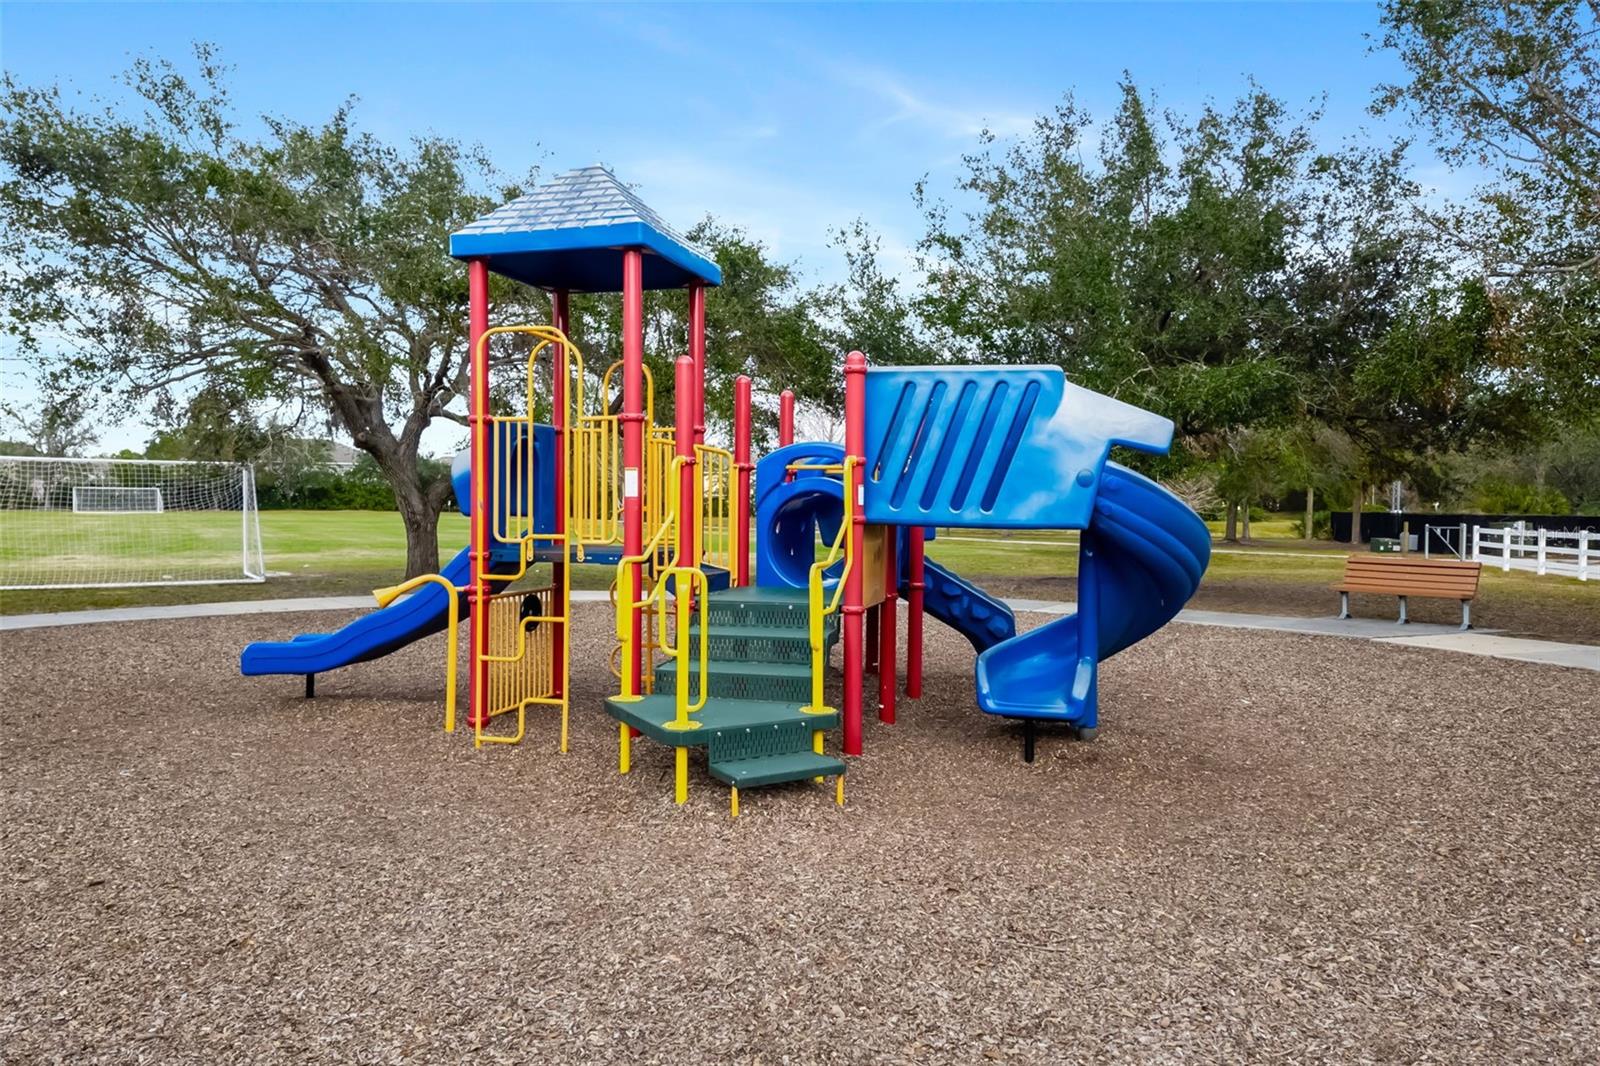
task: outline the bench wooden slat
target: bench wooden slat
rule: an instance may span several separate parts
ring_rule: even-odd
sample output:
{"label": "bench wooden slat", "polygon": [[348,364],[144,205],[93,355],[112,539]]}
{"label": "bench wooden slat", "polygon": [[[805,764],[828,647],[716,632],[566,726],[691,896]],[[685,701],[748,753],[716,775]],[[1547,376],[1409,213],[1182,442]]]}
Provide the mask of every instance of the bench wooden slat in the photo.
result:
{"label": "bench wooden slat", "polygon": [[1457,591],[1475,592],[1478,582],[1474,579],[1431,579],[1398,575],[1388,580],[1361,576],[1348,576],[1339,584],[1340,588],[1375,590],[1410,588],[1422,593],[1437,591],[1441,593],[1453,593]]}

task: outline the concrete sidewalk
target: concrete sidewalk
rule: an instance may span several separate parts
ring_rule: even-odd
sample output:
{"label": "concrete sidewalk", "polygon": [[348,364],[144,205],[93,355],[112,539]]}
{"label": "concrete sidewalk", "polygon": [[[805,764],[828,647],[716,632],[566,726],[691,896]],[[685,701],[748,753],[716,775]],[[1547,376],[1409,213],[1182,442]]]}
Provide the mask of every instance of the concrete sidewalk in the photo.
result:
{"label": "concrete sidewalk", "polygon": [[[1414,623],[1403,626],[1386,620],[1283,616],[1184,609],[1176,619],[1184,623],[1368,640],[1384,643],[1596,671],[1600,673],[1600,647],[1503,636],[1492,630],[1461,631],[1454,626]],[[371,597],[338,597],[257,600],[204,604],[121,608],[47,614],[0,616],[0,631],[105,623],[300,612],[365,610],[375,607]],[[1014,612],[1059,615],[1071,614],[1075,608],[1071,602],[1024,599],[1006,600]],[[574,603],[609,602],[609,595],[603,591],[573,590]]]}

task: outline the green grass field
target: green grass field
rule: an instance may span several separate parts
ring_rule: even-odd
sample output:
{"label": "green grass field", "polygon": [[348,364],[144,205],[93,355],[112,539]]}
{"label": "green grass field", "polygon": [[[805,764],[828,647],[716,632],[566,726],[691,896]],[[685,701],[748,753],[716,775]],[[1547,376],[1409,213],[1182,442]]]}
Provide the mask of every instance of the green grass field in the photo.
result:
{"label": "green grass field", "polygon": [[[338,595],[362,595],[402,577],[405,545],[399,516],[391,511],[266,511],[259,518],[269,580],[259,583],[0,592],[0,615],[119,606]],[[231,570],[238,566],[240,525],[237,516],[190,514],[96,516],[0,512],[0,583],[14,583],[32,567],[91,579],[112,570],[157,580],[184,572],[170,557],[151,553],[150,519],[178,519],[161,533],[191,567],[199,561]],[[1348,546],[1266,537],[1253,545],[1217,545],[1195,606],[1272,613],[1333,613],[1338,603],[1328,587],[1338,576]],[[929,556],[1003,595],[1058,599],[1072,598],[1076,565],[1077,534],[1048,531],[987,532],[945,530],[929,548]],[[1557,638],[1600,640],[1600,586],[1518,572],[1506,574],[1490,568],[1483,575],[1483,623]],[[438,533],[441,565],[466,543],[469,524],[460,515],[443,516]],[[609,566],[578,566],[572,574],[575,588],[606,589],[615,575]],[[45,557],[38,549],[53,537],[56,549]],[[1256,523],[1251,532],[1275,528],[1275,523]]]}

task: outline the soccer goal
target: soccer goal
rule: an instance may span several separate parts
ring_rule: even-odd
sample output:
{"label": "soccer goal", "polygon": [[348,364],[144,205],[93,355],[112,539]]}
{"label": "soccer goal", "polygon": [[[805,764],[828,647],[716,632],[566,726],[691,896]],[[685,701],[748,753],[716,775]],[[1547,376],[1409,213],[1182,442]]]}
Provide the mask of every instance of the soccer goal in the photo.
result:
{"label": "soccer goal", "polygon": [[253,470],[246,464],[218,462],[0,457],[0,589],[36,589],[256,582],[265,579]]}

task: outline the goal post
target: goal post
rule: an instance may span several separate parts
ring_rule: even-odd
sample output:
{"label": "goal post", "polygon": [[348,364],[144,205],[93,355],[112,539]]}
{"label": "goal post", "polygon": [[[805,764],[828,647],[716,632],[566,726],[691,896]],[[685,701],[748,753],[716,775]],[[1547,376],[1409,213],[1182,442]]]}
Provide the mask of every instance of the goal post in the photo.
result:
{"label": "goal post", "polygon": [[72,490],[72,509],[74,513],[160,513],[163,509],[161,490],[158,486],[74,486]]}
{"label": "goal post", "polygon": [[0,456],[0,590],[51,589],[257,582],[266,580],[254,475],[248,463],[127,459],[76,459]]}

